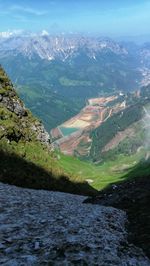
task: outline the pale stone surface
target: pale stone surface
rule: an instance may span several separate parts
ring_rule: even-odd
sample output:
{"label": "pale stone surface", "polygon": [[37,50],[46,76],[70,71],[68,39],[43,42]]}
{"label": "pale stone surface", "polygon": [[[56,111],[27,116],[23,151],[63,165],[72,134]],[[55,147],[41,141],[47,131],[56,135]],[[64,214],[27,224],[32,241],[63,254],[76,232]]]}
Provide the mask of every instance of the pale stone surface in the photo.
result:
{"label": "pale stone surface", "polygon": [[26,115],[26,110],[22,103],[19,100],[12,97],[12,99],[10,95],[7,96],[3,97],[2,99],[2,103],[7,109],[21,117],[25,115]]}
{"label": "pale stone surface", "polygon": [[37,134],[37,139],[41,142],[45,144],[50,144],[50,137],[48,133],[46,131],[44,127],[41,123],[37,123],[32,127],[33,131],[35,131]]}
{"label": "pale stone surface", "polygon": [[105,207],[97,205],[85,204],[82,203],[85,197],[63,193],[38,190],[33,190],[18,188],[14,186],[6,185],[0,183],[0,230],[1,234],[0,237],[1,241],[0,248],[0,265],[11,266],[46,265],[60,265],[64,266],[79,265],[125,266],[150,266],[150,261],[144,255],[141,250],[132,245],[129,245],[127,241],[127,233],[125,227],[127,220],[126,215],[123,211],[110,207]]}

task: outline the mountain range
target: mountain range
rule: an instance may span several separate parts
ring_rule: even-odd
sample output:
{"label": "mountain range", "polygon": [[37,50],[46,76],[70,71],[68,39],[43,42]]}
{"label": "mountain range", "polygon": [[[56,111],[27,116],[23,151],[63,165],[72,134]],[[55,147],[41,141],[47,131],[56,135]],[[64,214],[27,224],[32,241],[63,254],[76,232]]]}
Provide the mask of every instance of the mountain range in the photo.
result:
{"label": "mountain range", "polygon": [[73,57],[76,57],[80,48],[85,49],[86,54],[91,58],[96,59],[97,53],[104,51],[105,52],[109,50],[119,55],[127,55],[128,51],[122,46],[115,42],[110,39],[94,38],[86,37],[79,35],[66,35],[50,36],[48,33],[44,32],[42,34],[36,35],[28,34],[24,35],[20,34],[21,35],[15,35],[11,34],[5,35],[4,34],[0,36],[1,51],[5,56],[5,51],[13,51],[14,55],[16,55],[20,53],[26,56],[31,59],[37,54],[41,59],[52,60],[56,60],[56,59],[64,61]]}
{"label": "mountain range", "polygon": [[17,90],[20,96],[36,116],[42,120],[45,126],[48,131],[78,113],[80,109],[84,106],[87,98],[95,97],[122,91],[124,92],[136,90],[140,87],[148,84],[150,75],[149,68],[149,62],[148,58],[150,51],[149,44],[139,46],[132,43],[119,43],[107,38],[102,38],[77,35],[65,35],[51,36],[45,31],[40,34],[17,33],[15,34],[0,34],[0,61],[7,71],[12,80],[17,85]]}

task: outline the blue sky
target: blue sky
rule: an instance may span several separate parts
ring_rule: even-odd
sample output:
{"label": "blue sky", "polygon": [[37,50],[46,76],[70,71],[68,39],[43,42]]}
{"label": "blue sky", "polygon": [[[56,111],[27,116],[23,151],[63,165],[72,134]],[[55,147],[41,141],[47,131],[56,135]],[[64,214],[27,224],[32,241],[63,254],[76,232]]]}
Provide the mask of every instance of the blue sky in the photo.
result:
{"label": "blue sky", "polygon": [[144,0],[78,0],[8,0],[0,0],[0,31],[4,31],[18,29],[36,31],[40,31],[44,29],[51,32],[83,32],[98,33],[102,35],[113,36],[137,35],[150,34],[149,26],[150,24],[150,1]]}

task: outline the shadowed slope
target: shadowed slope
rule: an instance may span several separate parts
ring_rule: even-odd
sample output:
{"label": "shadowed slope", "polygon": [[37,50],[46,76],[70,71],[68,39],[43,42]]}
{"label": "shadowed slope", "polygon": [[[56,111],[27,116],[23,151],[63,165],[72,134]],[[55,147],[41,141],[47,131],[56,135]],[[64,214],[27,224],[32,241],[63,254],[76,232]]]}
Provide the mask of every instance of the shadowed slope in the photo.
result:
{"label": "shadowed slope", "polygon": [[124,177],[127,180],[109,186],[105,189],[99,192],[99,196],[85,200],[86,203],[101,204],[107,206],[112,206],[126,211],[128,215],[129,221],[128,230],[129,228],[129,240],[137,246],[141,247],[150,258],[150,206],[149,208],[150,200],[150,162],[146,163],[141,163],[132,169],[128,175]]}
{"label": "shadowed slope", "polygon": [[95,190],[91,188],[88,184],[83,182],[83,179],[73,176],[66,175],[61,167],[59,167],[56,159],[51,151],[49,135],[45,130],[43,126],[25,107],[17,95],[11,82],[2,68],[0,66],[0,181],[7,183],[25,187],[41,189],[57,190],[67,192],[87,195],[95,193]]}
{"label": "shadowed slope", "polygon": [[0,153],[0,170],[1,168],[0,177],[0,181],[6,183],[22,187],[25,187],[39,189],[43,189],[50,190],[59,191],[77,194],[88,195],[92,195],[96,194],[96,190],[89,186],[87,182],[75,182],[71,180],[66,176],[62,174],[60,176],[56,176],[52,173],[54,172],[47,171],[43,168],[16,155],[17,154],[12,154],[6,153],[1,150]]}

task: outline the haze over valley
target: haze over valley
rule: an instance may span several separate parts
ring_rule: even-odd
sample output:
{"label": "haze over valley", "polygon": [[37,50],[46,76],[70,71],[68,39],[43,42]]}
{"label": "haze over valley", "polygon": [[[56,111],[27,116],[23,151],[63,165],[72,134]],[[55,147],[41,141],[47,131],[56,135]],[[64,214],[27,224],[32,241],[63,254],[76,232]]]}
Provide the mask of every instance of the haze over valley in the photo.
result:
{"label": "haze over valley", "polygon": [[2,64],[16,85],[18,93],[35,115],[37,115],[43,122],[47,130],[49,130],[57,126],[79,112],[85,105],[87,98],[103,96],[119,92],[129,92],[137,90],[142,86],[148,85],[150,76],[149,72],[149,62],[150,48],[148,44],[138,45],[131,43],[119,43],[108,38],[92,37],[78,34],[53,36],[44,31],[38,34],[18,33],[1,34],[0,41],[0,59]]}
{"label": "haze over valley", "polygon": [[150,35],[149,31],[150,17],[150,4],[148,0],[141,1],[88,1],[83,0],[79,1],[58,0],[54,1],[31,1],[7,0],[0,3],[0,202],[1,206],[0,223],[1,236],[0,243],[0,264],[6,266],[70,265],[135,266],[150,266],[150,140]]}

